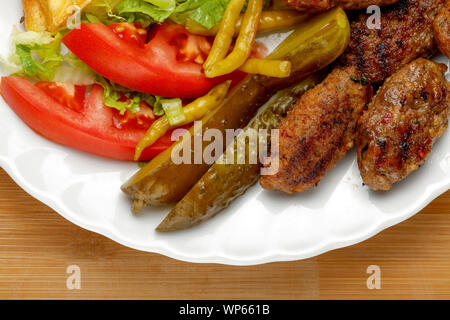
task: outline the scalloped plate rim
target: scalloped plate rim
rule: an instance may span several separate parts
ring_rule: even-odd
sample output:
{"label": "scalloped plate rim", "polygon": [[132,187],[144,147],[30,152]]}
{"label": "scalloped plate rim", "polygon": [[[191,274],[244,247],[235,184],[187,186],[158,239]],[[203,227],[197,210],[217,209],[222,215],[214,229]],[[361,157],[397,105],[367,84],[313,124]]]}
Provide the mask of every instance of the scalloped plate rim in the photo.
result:
{"label": "scalloped plate rim", "polygon": [[316,247],[306,252],[301,252],[290,254],[270,253],[260,257],[246,260],[240,259],[236,259],[222,255],[202,257],[196,257],[185,255],[169,250],[153,247],[153,248],[136,245],[122,238],[111,230],[102,226],[88,223],[80,219],[76,219],[77,215],[76,213],[69,214],[70,210],[66,210],[58,201],[47,195],[38,191],[19,174],[17,168],[8,163],[9,162],[0,156],[0,165],[15,182],[30,195],[51,208],[67,220],[82,228],[104,236],[124,246],[141,251],[161,254],[171,258],[187,262],[198,263],[211,263],[240,266],[246,266],[277,262],[302,260],[317,256],[330,251],[349,246],[362,242],[374,236],[384,230],[408,219],[418,213],[432,201],[445,192],[450,188],[450,181],[444,183],[439,187],[430,192],[428,191],[424,201],[422,201],[420,206],[410,212],[406,213],[402,216],[384,220],[365,234],[355,237],[338,241],[328,241],[319,247]]}

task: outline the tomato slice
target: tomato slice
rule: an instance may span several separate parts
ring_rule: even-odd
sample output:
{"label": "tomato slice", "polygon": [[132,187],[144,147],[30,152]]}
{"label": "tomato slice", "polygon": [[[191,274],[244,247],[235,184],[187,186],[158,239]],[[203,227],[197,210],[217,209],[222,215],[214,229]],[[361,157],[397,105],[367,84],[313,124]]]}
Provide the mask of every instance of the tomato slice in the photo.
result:
{"label": "tomato slice", "polygon": [[147,103],[142,101],[140,104],[140,110],[136,113],[131,113],[128,109],[123,115],[117,110],[113,109],[113,117],[114,125],[119,129],[132,127],[137,128],[148,129],[153,122],[154,122],[156,118],[153,111]]}
{"label": "tomato slice", "polygon": [[35,85],[41,89],[48,94],[57,101],[62,104],[67,106],[72,109],[79,112],[83,111],[86,91],[86,86],[74,85],[69,83],[53,82],[39,82]]}
{"label": "tomato slice", "polygon": [[71,31],[63,38],[63,42],[68,48],[72,52],[96,72],[109,79],[124,86],[138,91],[166,97],[193,98],[204,95],[215,85],[228,79],[239,81],[245,74],[238,72],[228,75],[211,79],[205,76],[202,69],[202,64],[211,47],[211,40],[203,36],[192,35],[181,25],[170,23],[163,23],[153,28],[148,36],[150,40],[143,46],[139,45],[140,40],[137,42],[130,38],[134,35],[133,28],[142,29],[134,25],[128,29],[117,28],[118,26],[109,27],[99,23],[82,23],[80,27]]}
{"label": "tomato slice", "polygon": [[123,22],[119,23],[114,23],[107,26],[122,39],[127,42],[133,45],[136,45],[140,47],[144,47],[146,43],[147,37],[147,30],[140,25],[136,23],[126,23]]}
{"label": "tomato slice", "polygon": [[[74,101],[64,96],[59,99],[55,99],[62,92],[71,92],[70,85],[64,86],[56,84],[43,84],[35,85],[23,77],[12,76],[3,77],[0,86],[0,90],[5,100],[20,118],[32,129],[49,140],[84,151],[108,158],[133,161],[135,148],[138,142],[144,135],[148,126],[146,128],[130,125],[118,128],[114,120],[115,110],[104,105],[103,100],[103,88],[98,85],[94,85],[89,95],[85,100],[82,109],[73,108],[66,104],[67,101]],[[145,150],[140,160],[149,160],[172,145],[171,136],[172,130],[153,145]],[[76,97],[76,94],[68,97]]]}

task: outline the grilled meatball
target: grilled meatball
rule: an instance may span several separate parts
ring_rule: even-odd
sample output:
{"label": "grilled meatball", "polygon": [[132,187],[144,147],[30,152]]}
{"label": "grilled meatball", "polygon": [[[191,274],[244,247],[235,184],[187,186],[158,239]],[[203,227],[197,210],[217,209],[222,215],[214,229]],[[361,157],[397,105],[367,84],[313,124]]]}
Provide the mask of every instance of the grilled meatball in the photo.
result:
{"label": "grilled meatball", "polygon": [[339,4],[343,9],[348,10],[357,10],[367,8],[372,5],[382,6],[391,5],[399,1],[397,0],[341,0]]}
{"label": "grilled meatball", "polygon": [[331,8],[335,7],[338,2],[338,0],[285,0],[288,6],[300,11],[308,11],[312,12],[321,11],[325,11]]}
{"label": "grilled meatball", "polygon": [[278,128],[280,133],[279,146],[279,171],[274,175],[262,176],[260,182],[263,188],[274,189],[288,193],[304,191],[316,185],[329,169],[333,167],[353,146],[356,132],[356,123],[372,96],[372,86],[366,83],[355,67],[347,67],[345,68],[335,68],[320,84],[306,92],[294,106],[289,111],[286,118],[282,120]]}
{"label": "grilled meatball", "polygon": [[356,10],[369,7],[371,5],[378,5],[380,6],[393,4],[399,0],[285,0],[287,4],[291,7],[301,11],[315,12],[324,11],[328,10],[338,5],[342,6],[345,10]]}
{"label": "grilled meatball", "polygon": [[368,29],[367,24],[368,15],[362,11],[351,23],[351,36],[349,45],[340,60],[342,64],[357,66],[371,82],[380,83],[407,63],[421,56],[426,57],[430,56],[436,51],[436,47],[433,34],[433,21],[438,11],[442,6],[445,0],[401,0],[394,5],[381,8],[381,29]]}
{"label": "grilled meatball", "polygon": [[434,34],[439,50],[448,57],[450,58],[450,0],[447,0],[444,6],[439,10],[438,14],[435,19],[433,24]]}
{"label": "grilled meatball", "polygon": [[449,104],[447,99],[448,89],[444,74],[446,66],[442,64],[438,64],[425,59],[419,58],[404,67],[395,74],[386,80],[358,122],[358,128],[356,144],[357,148],[358,164],[364,183],[374,190],[387,190],[391,188],[392,184],[402,179],[423,164],[431,151],[433,143],[441,136],[447,126],[447,115]]}

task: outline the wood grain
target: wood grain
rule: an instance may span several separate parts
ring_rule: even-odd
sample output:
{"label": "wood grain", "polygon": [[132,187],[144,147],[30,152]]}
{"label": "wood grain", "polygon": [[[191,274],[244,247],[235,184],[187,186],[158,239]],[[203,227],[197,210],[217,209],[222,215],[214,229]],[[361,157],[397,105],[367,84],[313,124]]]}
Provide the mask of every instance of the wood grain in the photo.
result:
{"label": "wood grain", "polygon": [[[210,264],[193,264],[181,262],[156,254],[140,252],[122,246],[104,237],[84,230],[65,220],[52,210],[25,193],[0,169],[0,299],[86,298],[129,299],[321,299],[450,298],[450,192],[444,194],[411,219],[387,230],[369,240],[354,246],[333,251],[308,260],[247,267],[235,267]],[[373,263],[381,268],[381,290],[369,290],[366,286],[366,268]],[[81,290],[67,290],[66,285],[66,268],[70,265],[78,265],[81,269]]]}

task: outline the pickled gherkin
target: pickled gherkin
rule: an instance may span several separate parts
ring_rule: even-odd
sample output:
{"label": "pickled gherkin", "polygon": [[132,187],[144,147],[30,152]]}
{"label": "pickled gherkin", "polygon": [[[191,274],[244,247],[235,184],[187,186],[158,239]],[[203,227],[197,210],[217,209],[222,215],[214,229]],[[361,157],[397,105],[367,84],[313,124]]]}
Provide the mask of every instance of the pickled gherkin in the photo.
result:
{"label": "pickled gherkin", "polygon": [[[302,94],[321,80],[321,75],[314,75],[305,79],[293,87],[280,91],[269,101],[241,134],[235,139],[234,143],[230,144],[224,153],[174,208],[158,227],[157,231],[166,232],[189,228],[212,217],[228,206],[232,201],[244,193],[259,180],[260,172],[260,162],[252,164],[246,160],[244,164],[233,163],[227,165],[226,155],[233,155],[235,163],[239,147],[238,138],[248,136],[248,131],[263,129],[269,131],[275,128],[291,106],[295,104]],[[245,143],[245,158],[250,159],[250,152],[259,152],[249,143]],[[265,141],[267,145],[270,141]]]}
{"label": "pickled gherkin", "polygon": [[[202,121],[202,128],[203,132],[207,129],[217,129],[223,134],[226,129],[236,129],[245,127],[255,115],[259,107],[266,103],[277,91],[291,86],[310,75],[327,66],[342,54],[348,44],[350,33],[350,28],[345,12],[340,8],[336,8],[325,13],[318,15],[299,25],[295,31],[283,41],[267,59],[287,60],[292,62],[292,71],[290,76],[285,78],[276,78],[258,75],[248,76],[232,89],[220,106],[206,114]],[[143,206],[173,203],[183,198],[186,194],[211,166],[207,163],[195,164],[186,163],[176,164],[172,161],[172,152],[185,143],[183,139],[156,157],[132,177],[122,186],[122,190],[133,200],[133,211],[137,213]],[[203,141],[202,146],[203,150],[210,144]],[[194,139],[191,139],[191,150],[194,150]],[[192,127],[189,134],[195,134]]]}

